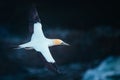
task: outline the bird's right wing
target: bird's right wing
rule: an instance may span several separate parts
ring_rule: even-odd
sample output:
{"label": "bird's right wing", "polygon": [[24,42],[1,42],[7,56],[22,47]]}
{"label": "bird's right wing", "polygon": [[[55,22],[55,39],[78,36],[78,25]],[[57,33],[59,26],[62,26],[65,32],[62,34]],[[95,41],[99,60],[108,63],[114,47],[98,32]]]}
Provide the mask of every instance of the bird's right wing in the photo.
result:
{"label": "bird's right wing", "polygon": [[35,5],[33,5],[30,7],[29,14],[29,29],[32,34],[34,29],[33,28],[35,22],[41,22],[41,21],[38,14],[37,10]]}
{"label": "bird's right wing", "polygon": [[38,14],[37,10],[35,5],[32,5],[30,9],[29,16],[29,21],[32,25],[33,24],[37,22],[41,22],[41,21]]}
{"label": "bird's right wing", "polygon": [[44,33],[43,35],[42,27],[41,23],[37,22],[39,23],[34,23],[34,27],[33,25],[34,28],[33,33],[31,39],[32,40],[42,39],[45,38]]}
{"label": "bird's right wing", "polygon": [[45,37],[44,36],[42,29],[42,28],[41,20],[40,19],[36,8],[35,5],[32,5],[32,7],[30,11],[29,22],[30,31],[32,32],[32,36],[31,40],[41,38]]}

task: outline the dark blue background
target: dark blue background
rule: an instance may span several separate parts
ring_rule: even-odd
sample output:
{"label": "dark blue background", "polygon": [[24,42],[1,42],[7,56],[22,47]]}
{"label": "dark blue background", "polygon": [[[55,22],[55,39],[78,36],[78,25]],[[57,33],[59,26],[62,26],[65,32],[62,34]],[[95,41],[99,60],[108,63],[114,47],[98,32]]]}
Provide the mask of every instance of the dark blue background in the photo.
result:
{"label": "dark blue background", "polygon": [[[8,0],[4,0],[0,2],[0,51],[1,49],[0,56],[0,72],[1,80],[19,80],[45,80],[45,79],[49,80],[51,76],[51,80],[59,80],[56,75],[51,73],[48,71],[44,70],[43,65],[40,60],[38,55],[36,55],[34,51],[16,50],[13,49],[13,47],[19,44],[29,41],[31,36],[31,32],[30,31],[28,17],[29,19],[29,12],[31,5],[31,4],[35,3],[43,26],[43,30],[46,37],[51,38],[60,38],[71,45],[72,46],[66,47],[68,46],[62,46],[52,47],[50,48],[51,52],[55,59],[58,65],[62,66],[63,71],[65,69],[67,73],[67,75],[63,78],[60,77],[60,79],[69,80],[81,80],[83,75],[82,74],[88,69],[97,67],[102,61],[110,56],[114,57],[119,56],[120,51],[119,40],[120,42],[119,36],[120,38],[119,20],[118,15],[119,17],[119,13],[113,13],[116,11],[112,11],[118,8],[114,6],[113,5],[111,0],[101,0],[97,1],[93,0],[92,1],[88,0],[79,0],[81,1],[73,0],[69,1],[59,0],[50,0],[46,1],[40,0],[33,1],[25,0],[21,0],[17,1],[13,0],[6,1]],[[30,70],[26,70],[29,68],[32,69],[40,69],[42,73],[38,73],[37,75],[30,75]],[[38,70],[36,71],[32,71],[36,73],[37,73]],[[71,68],[70,66],[75,66]],[[75,75],[76,72],[76,77]],[[16,78],[11,78],[14,77]]]}

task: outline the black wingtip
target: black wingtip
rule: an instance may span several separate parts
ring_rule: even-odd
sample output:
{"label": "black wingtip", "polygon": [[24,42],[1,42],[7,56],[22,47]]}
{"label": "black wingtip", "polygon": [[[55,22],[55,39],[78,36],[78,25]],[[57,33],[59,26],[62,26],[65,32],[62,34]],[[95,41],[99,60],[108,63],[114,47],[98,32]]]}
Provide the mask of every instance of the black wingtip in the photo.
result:
{"label": "black wingtip", "polygon": [[41,21],[39,17],[36,7],[37,6],[33,3],[30,10],[29,20],[31,24],[32,23],[41,22]]}
{"label": "black wingtip", "polygon": [[33,3],[30,5],[29,14],[29,30],[32,34],[33,33],[33,29],[34,23],[40,22],[41,24],[41,21],[38,14],[36,7],[37,7],[35,3]]}
{"label": "black wingtip", "polygon": [[46,68],[49,68],[47,69],[57,74],[58,75],[65,75],[63,74],[65,73],[60,70],[59,69],[56,63],[54,62],[55,63],[47,62],[46,60],[41,53],[37,52],[38,54],[38,55],[42,61]]}
{"label": "black wingtip", "polygon": [[49,63],[49,61],[46,65],[47,68],[52,71],[58,75],[63,75],[64,73],[59,70],[56,64],[57,63]]}

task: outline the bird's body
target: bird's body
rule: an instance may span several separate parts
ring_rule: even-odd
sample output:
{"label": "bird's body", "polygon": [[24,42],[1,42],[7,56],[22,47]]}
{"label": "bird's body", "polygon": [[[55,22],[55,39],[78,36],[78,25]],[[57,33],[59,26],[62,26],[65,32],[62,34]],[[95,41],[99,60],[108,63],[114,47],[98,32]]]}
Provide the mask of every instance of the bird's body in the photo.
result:
{"label": "bird's body", "polygon": [[33,24],[34,30],[33,28],[33,33],[30,41],[24,44],[19,45],[19,48],[24,48],[28,50],[30,49],[34,49],[38,52],[41,52],[38,54],[42,54],[42,55],[47,63],[48,63],[50,64],[46,66],[51,67],[51,69],[58,73],[59,72],[56,67],[51,65],[51,64],[55,64],[55,61],[50,52],[49,47],[57,45],[68,45],[68,44],[59,39],[49,39],[45,37],[43,31],[42,30],[42,26],[37,12],[35,8],[33,8],[32,12],[32,16],[29,17],[32,17]]}
{"label": "bird's body", "polygon": [[34,23],[34,33],[32,34],[31,41],[27,43],[20,45],[18,46],[21,48],[29,48],[34,49],[39,52],[41,52],[41,53],[45,58],[48,62],[54,63],[55,61],[51,55],[49,49],[48,48],[53,45],[54,45],[52,39],[49,39],[45,37],[42,31],[42,27],[41,23],[37,22],[38,23]]}

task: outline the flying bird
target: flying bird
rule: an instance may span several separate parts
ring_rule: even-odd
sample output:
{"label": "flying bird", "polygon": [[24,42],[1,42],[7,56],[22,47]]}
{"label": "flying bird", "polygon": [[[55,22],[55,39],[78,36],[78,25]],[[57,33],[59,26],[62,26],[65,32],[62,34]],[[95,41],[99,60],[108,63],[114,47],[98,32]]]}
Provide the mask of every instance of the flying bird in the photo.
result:
{"label": "flying bird", "polygon": [[30,27],[33,27],[33,33],[31,37],[31,40],[29,42],[19,45],[17,49],[19,49],[23,48],[27,50],[29,50],[34,49],[39,55],[42,59],[42,60],[45,64],[46,67],[56,73],[60,74],[61,72],[58,68],[56,64],[56,62],[54,58],[52,56],[50,52],[49,47],[54,46],[61,45],[65,45],[69,46],[69,44],[64,42],[63,40],[59,39],[50,39],[45,37],[43,32],[42,27],[41,21],[38,14],[37,10],[35,6],[33,6],[30,12],[29,23]]}

